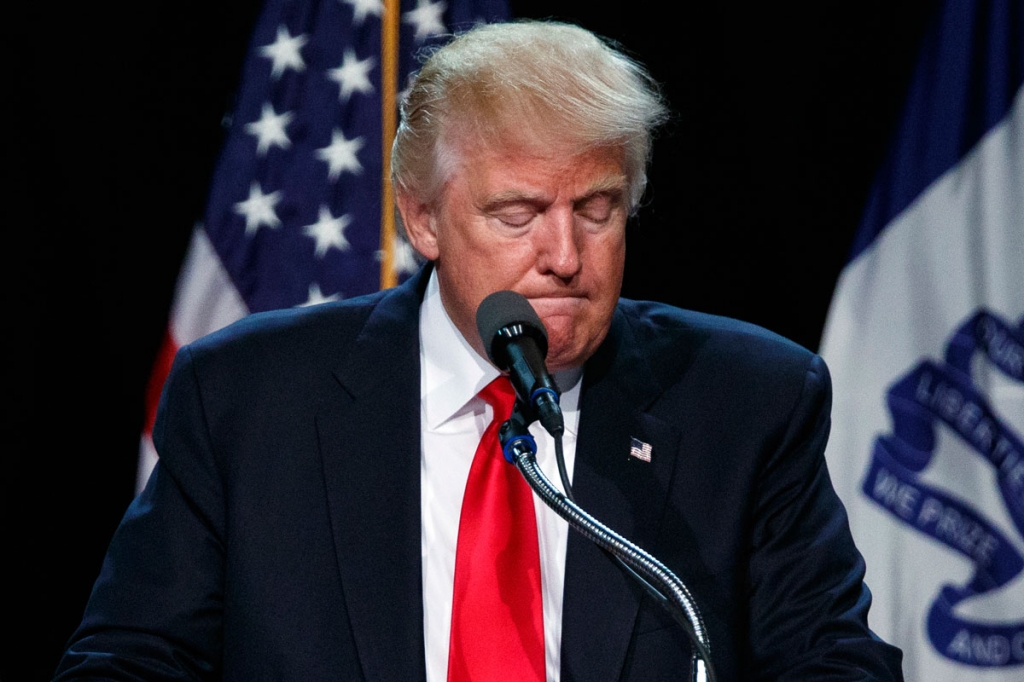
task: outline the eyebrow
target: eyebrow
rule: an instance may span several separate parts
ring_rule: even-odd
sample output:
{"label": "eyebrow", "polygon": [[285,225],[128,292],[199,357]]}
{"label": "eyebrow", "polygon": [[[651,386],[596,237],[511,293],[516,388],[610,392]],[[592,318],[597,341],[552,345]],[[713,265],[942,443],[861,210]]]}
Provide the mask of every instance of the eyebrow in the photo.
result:
{"label": "eyebrow", "polygon": [[[539,203],[542,199],[541,195],[517,189],[498,191],[484,202],[483,209],[492,210],[510,204],[521,203]],[[585,193],[573,201],[576,203],[600,194],[625,194],[627,182],[624,175],[613,175],[601,179],[589,187]]]}
{"label": "eyebrow", "polygon": [[625,193],[627,186],[627,182],[624,175],[614,175],[603,178],[588,189],[588,191],[579,199],[582,199],[599,194],[614,193]]}
{"label": "eyebrow", "polygon": [[519,190],[504,190],[491,195],[484,203],[484,208],[489,209],[498,208],[504,205],[523,202],[528,203],[536,203],[541,201],[541,196]]}

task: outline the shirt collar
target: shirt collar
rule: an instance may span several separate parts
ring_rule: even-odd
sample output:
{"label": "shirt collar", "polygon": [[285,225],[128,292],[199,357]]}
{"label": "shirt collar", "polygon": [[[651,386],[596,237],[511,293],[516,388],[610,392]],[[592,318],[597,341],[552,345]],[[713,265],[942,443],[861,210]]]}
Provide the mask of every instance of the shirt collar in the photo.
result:
{"label": "shirt collar", "polygon": [[449,317],[441,300],[436,270],[431,273],[420,311],[420,346],[422,374],[421,379],[421,399],[428,429],[435,429],[458,413],[491,381],[499,375],[499,371],[472,348]]}
{"label": "shirt collar", "polygon": [[[501,373],[495,367],[472,348],[452,321],[442,303],[436,270],[431,273],[420,309],[421,403],[428,429],[434,430],[466,409],[473,409],[471,402],[483,388]],[[553,377],[562,394],[561,402],[564,413],[577,410],[582,367],[556,373]],[[565,427],[570,428],[569,419]]]}

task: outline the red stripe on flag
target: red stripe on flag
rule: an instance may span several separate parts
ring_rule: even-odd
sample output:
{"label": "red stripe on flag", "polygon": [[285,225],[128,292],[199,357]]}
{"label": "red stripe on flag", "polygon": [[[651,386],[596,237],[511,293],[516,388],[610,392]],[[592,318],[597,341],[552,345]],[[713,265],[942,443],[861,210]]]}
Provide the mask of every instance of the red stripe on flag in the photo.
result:
{"label": "red stripe on flag", "polygon": [[163,342],[155,360],[152,372],[147,386],[145,399],[146,409],[146,418],[144,430],[144,434],[151,434],[155,420],[157,409],[163,386],[169,374],[175,356],[178,350],[178,346],[168,331],[165,331]]}

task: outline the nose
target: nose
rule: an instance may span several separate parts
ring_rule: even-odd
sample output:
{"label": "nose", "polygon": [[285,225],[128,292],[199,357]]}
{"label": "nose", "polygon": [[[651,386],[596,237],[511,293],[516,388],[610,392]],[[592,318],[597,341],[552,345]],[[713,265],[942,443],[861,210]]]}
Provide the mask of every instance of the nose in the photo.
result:
{"label": "nose", "polygon": [[582,263],[577,231],[574,224],[574,218],[571,206],[565,209],[552,207],[546,213],[543,229],[534,232],[537,238],[537,267],[542,274],[552,274],[565,281],[571,280],[579,273]]}

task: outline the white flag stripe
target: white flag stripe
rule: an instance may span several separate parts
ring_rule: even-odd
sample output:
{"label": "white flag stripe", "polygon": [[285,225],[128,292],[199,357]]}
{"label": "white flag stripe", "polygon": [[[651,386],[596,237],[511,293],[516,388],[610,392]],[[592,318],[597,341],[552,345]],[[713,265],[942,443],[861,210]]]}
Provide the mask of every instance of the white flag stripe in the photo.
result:
{"label": "white flag stripe", "polygon": [[146,432],[142,436],[140,440],[140,452],[136,480],[136,494],[142,491],[158,460],[158,456],[154,445],[150,433]]}
{"label": "white flag stripe", "polygon": [[[172,348],[163,350],[172,354],[179,348],[244,317],[248,312],[247,308],[215,251],[202,225],[197,225],[193,231],[189,247],[178,278],[168,326]],[[151,433],[147,430],[142,435],[140,442],[139,460],[136,479],[136,493],[141,492],[157,462],[158,456],[151,438]]]}
{"label": "white flag stripe", "polygon": [[172,336],[179,347],[190,343],[207,334],[222,328],[248,314],[248,309],[228,275],[202,227],[198,225],[193,231],[190,245],[178,280],[169,323]]}

